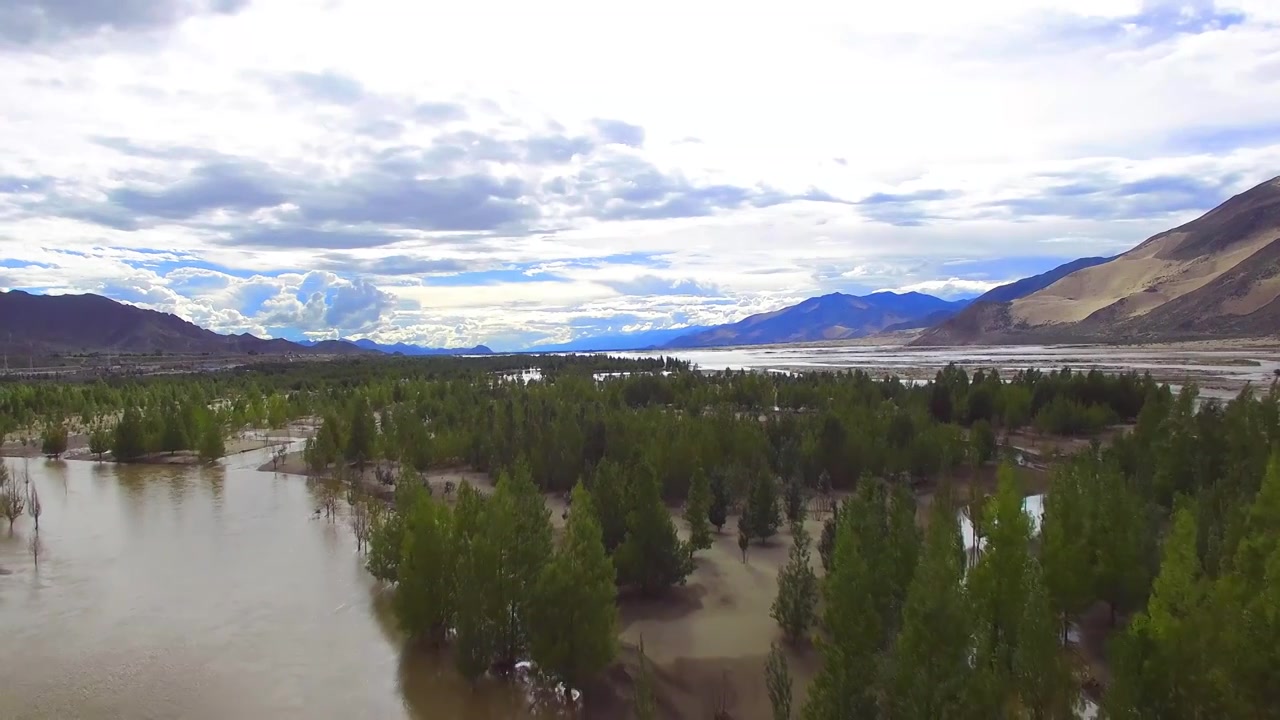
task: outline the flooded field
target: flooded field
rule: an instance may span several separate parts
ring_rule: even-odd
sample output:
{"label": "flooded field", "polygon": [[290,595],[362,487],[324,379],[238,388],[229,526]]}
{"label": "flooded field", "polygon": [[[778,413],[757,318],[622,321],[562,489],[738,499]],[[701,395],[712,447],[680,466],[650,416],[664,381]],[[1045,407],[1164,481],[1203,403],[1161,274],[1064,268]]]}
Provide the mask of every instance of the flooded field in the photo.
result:
{"label": "flooded field", "polygon": [[[404,648],[386,598],[364,569],[347,525],[311,519],[317,500],[305,478],[257,472],[269,451],[257,451],[232,457],[221,467],[121,466],[78,461],[29,460],[28,468],[44,508],[37,542],[30,518],[19,519],[12,534],[0,524],[0,602],[0,632],[7,650],[0,654],[0,716],[8,720],[102,718],[221,720],[227,718],[522,718],[522,698],[502,687],[474,692],[453,673],[449,660]],[[23,460],[5,459],[11,470],[21,470]]]}

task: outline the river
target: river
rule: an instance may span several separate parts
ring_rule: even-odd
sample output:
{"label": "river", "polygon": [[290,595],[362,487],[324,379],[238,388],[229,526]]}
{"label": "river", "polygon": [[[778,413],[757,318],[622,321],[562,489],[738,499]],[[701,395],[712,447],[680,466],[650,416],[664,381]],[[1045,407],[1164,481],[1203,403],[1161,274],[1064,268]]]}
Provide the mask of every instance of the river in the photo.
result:
{"label": "river", "polygon": [[[214,467],[117,466],[106,462],[30,460],[29,469],[43,508],[38,539],[38,567],[32,559],[32,518],[19,518],[12,534],[0,518],[0,567],[12,573],[0,576],[0,719],[100,718],[221,720],[227,718],[517,718],[525,716],[523,698],[513,689],[495,684],[475,693],[454,674],[448,661],[425,651],[404,648],[385,595],[363,568],[347,524],[311,518],[318,501],[304,478],[255,471],[269,456],[266,450],[237,455]],[[16,472],[24,461],[3,459]]]}

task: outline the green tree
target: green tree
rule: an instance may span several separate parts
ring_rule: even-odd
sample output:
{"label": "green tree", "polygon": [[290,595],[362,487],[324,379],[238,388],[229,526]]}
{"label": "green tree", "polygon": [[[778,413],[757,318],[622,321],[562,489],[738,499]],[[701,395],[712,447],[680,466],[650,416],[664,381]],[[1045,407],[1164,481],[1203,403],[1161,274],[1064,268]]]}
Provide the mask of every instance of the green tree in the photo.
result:
{"label": "green tree", "polygon": [[790,720],[792,703],[792,680],[785,655],[777,643],[772,643],[765,667],[766,685],[770,699],[774,720]]}
{"label": "green tree", "polygon": [[497,625],[497,661],[503,667],[511,667],[523,656],[527,647],[530,629],[529,613],[534,590],[543,569],[552,556],[552,531],[549,514],[544,499],[534,484],[527,465],[522,462],[517,464],[512,472],[499,477],[497,489],[490,503],[490,531],[497,546],[497,586],[492,594],[501,610]]}
{"label": "green tree", "polygon": [[452,518],[448,507],[424,494],[417,497],[406,518],[403,543],[397,570],[396,606],[402,626],[410,636],[438,642],[443,640],[453,618],[455,603],[454,593],[455,551],[453,547]]}
{"label": "green tree", "polygon": [[944,497],[937,497],[932,507],[922,556],[913,576],[903,612],[902,628],[897,637],[886,671],[884,701],[887,717],[903,720],[931,720],[944,717],[968,717],[967,703],[973,676],[970,660],[972,624],[964,581],[965,555],[952,504]]}
{"label": "green tree", "polygon": [[1051,492],[1046,498],[1041,536],[1044,580],[1052,608],[1060,621],[1062,644],[1066,644],[1069,625],[1089,604],[1094,594],[1086,489],[1082,475],[1088,472],[1091,461],[1077,461],[1055,473]]}
{"label": "green tree", "polygon": [[797,533],[790,551],[788,563],[779,571],[777,595],[771,609],[771,617],[777,621],[788,641],[794,643],[801,640],[815,620],[819,593],[818,581],[811,564],[811,539],[802,526],[797,526]]}
{"label": "green tree", "polygon": [[711,501],[709,511],[709,521],[716,529],[717,534],[722,532],[724,526],[727,521],[728,509],[730,503],[729,490],[723,472],[714,472],[711,483]]}
{"label": "green tree", "polygon": [[464,481],[458,491],[458,499],[454,508],[453,545],[457,553],[454,595],[456,602],[452,653],[458,673],[473,684],[489,667],[496,653],[495,622],[499,608],[495,607],[493,593],[498,585],[496,548],[488,531],[489,520],[485,498],[468,483]]}
{"label": "green tree", "polygon": [[763,542],[771,538],[776,532],[781,523],[781,511],[778,486],[771,474],[759,472],[751,485],[745,510],[750,534]]}
{"label": "green tree", "polygon": [[1134,616],[1126,632],[1117,643],[1114,680],[1105,701],[1109,716],[1116,718],[1139,718],[1156,717],[1177,720],[1184,718],[1226,717],[1221,711],[1221,699],[1212,692],[1214,658],[1205,652],[1204,613],[1208,587],[1202,576],[1202,569],[1197,551],[1197,526],[1194,513],[1185,505],[1174,512],[1172,528],[1164,544],[1160,571],[1154,582],[1147,609]]}
{"label": "green tree", "polygon": [[573,491],[571,508],[562,545],[550,562],[544,567],[535,590],[533,607],[531,611],[530,650],[533,659],[541,669],[564,683],[567,688],[576,688],[608,665],[616,654],[617,621],[615,570],[604,549],[603,538],[590,495],[580,482]]}
{"label": "green tree", "polygon": [[805,518],[805,501],[804,490],[799,480],[792,479],[785,482],[783,495],[785,515],[788,522],[793,526],[802,523]]}
{"label": "green tree", "polygon": [[689,525],[689,543],[693,550],[700,550],[710,548],[712,544],[712,540],[710,528],[710,515],[712,499],[709,483],[707,476],[699,465],[694,471],[686,503],[685,514],[686,521]]}
{"label": "green tree", "polygon": [[161,450],[170,454],[187,449],[190,445],[180,409],[176,403],[170,403],[163,412],[164,420],[163,429],[160,442]]}
{"label": "green tree", "polygon": [[200,427],[200,434],[198,448],[199,458],[207,462],[213,462],[225,455],[225,443],[223,429],[217,418],[211,413],[206,412]]}
{"label": "green tree", "polygon": [[996,435],[989,422],[984,418],[973,423],[970,432],[970,443],[972,455],[976,463],[980,465],[985,463],[995,457],[997,448]]}
{"label": "green tree", "polygon": [[637,670],[634,688],[633,703],[636,720],[657,720],[657,706],[653,684],[652,671],[644,647],[643,636],[639,640]]}
{"label": "green tree", "polygon": [[1062,653],[1058,637],[1056,618],[1043,583],[1039,565],[1033,561],[1026,576],[1026,602],[1023,607],[1018,629],[1018,641],[1014,655],[1015,675],[1017,686],[1017,703],[1030,718],[1056,718],[1060,720],[1075,720],[1075,698],[1078,688]]}
{"label": "green tree", "polygon": [[131,462],[140,459],[146,452],[146,438],[142,415],[136,406],[130,404],[124,410],[120,420],[115,428],[112,452],[115,459],[120,462]]}
{"label": "green tree", "polygon": [[48,423],[42,431],[42,454],[51,459],[60,457],[67,450],[68,436],[66,426],[61,423]]}
{"label": "green tree", "polygon": [[680,541],[670,515],[662,501],[657,477],[651,471],[643,470],[633,479],[631,487],[631,509],[628,515],[627,537],[614,555],[619,578],[623,583],[637,587],[643,594],[653,595],[677,584],[683,584],[693,567],[689,547]]}
{"label": "green tree", "polygon": [[89,436],[89,449],[99,462],[105,453],[111,450],[111,434],[107,428],[101,425],[94,427]]}
{"label": "green tree", "polygon": [[877,705],[875,683],[868,681],[875,677],[882,636],[881,619],[876,599],[878,585],[884,581],[874,576],[851,514],[843,512],[837,536],[833,567],[825,582],[825,608],[822,620],[828,634],[817,643],[823,664],[810,686],[802,715],[806,720],[840,720],[875,717]]}
{"label": "green tree", "polygon": [[376,455],[377,433],[377,425],[365,395],[357,395],[350,408],[349,433],[343,456],[350,463],[355,463],[362,472],[366,463],[374,459]]}
{"label": "green tree", "polygon": [[618,465],[608,460],[597,466],[589,487],[602,532],[606,551],[613,554],[626,537],[627,519],[627,487]]}

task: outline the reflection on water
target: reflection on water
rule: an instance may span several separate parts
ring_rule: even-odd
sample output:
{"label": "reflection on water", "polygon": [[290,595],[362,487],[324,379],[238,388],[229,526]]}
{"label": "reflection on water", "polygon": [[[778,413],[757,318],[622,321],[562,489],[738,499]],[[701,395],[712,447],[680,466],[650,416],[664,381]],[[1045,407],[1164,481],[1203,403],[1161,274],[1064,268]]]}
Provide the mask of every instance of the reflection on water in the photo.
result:
{"label": "reflection on water", "polygon": [[225,467],[194,468],[32,461],[30,470],[43,504],[37,568],[31,560],[31,518],[20,519],[11,535],[0,525],[0,566],[13,572],[0,578],[0,634],[6,649],[0,656],[0,718],[26,718],[517,718],[523,716],[519,695],[495,683],[473,690],[451,672],[448,657],[413,648],[404,652],[387,597],[363,569],[347,527],[310,519],[318,500],[304,479],[250,470],[270,458],[264,451],[231,458]]}

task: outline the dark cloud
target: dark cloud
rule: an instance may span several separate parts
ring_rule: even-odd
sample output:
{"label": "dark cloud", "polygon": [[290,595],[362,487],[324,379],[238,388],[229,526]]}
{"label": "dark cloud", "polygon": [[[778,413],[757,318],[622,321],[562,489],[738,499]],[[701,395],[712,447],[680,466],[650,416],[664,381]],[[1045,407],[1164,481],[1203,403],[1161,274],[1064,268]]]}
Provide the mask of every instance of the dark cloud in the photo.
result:
{"label": "dark cloud", "polygon": [[372,259],[355,257],[345,253],[331,253],[320,257],[318,267],[336,272],[369,275],[398,276],[447,274],[460,273],[475,270],[476,266],[458,259],[432,259],[403,255],[398,255]]}
{"label": "dark cloud", "polygon": [[301,226],[286,226],[263,228],[237,233],[222,240],[220,244],[251,247],[282,248],[302,248],[336,250],[347,249],[362,249],[386,246],[406,239],[400,236],[376,230],[347,229],[343,228],[323,229]]}
{"label": "dark cloud", "polygon": [[877,193],[867,196],[856,203],[861,214],[872,220],[897,226],[910,227],[925,225],[926,221],[935,217],[927,208],[928,203],[956,197],[958,192],[940,189],[927,189],[905,193]]}
{"label": "dark cloud", "polygon": [[996,201],[987,206],[1015,216],[1050,216],[1100,220],[1139,219],[1179,212],[1210,209],[1227,197],[1238,177],[1234,175],[1212,180],[1186,176],[1156,176],[1136,181],[1118,182],[1101,175],[1084,175],[1072,181],[1049,187],[1035,195]]}
{"label": "dark cloud", "polygon": [[338,105],[353,105],[364,98],[365,92],[363,85],[353,78],[330,71],[322,72],[297,72],[270,79],[267,84],[279,94],[307,100]]}
{"label": "dark cloud", "polygon": [[156,30],[171,27],[192,16],[211,14],[234,14],[248,6],[250,0],[3,0],[0,4],[0,47],[6,45],[29,46],[90,35],[106,30],[127,32]]}
{"label": "dark cloud", "polygon": [[643,146],[645,141],[645,130],[641,127],[618,120],[598,119],[593,121],[596,131],[605,142],[639,148]]}
{"label": "dark cloud", "polygon": [[199,167],[185,180],[157,190],[142,190],[125,187],[108,192],[109,201],[116,206],[140,215],[176,220],[188,219],[212,210],[232,210],[246,212],[277,206],[286,201],[287,196],[279,187],[281,182],[267,165],[252,161],[236,160],[207,164]]}
{"label": "dark cloud", "polygon": [[489,231],[536,217],[539,213],[533,204],[522,201],[528,190],[523,181],[513,178],[498,178],[478,173],[446,178],[417,178],[400,163],[376,165],[298,199],[301,218],[310,222],[332,221],[349,224],[369,223],[410,227],[432,231]]}

